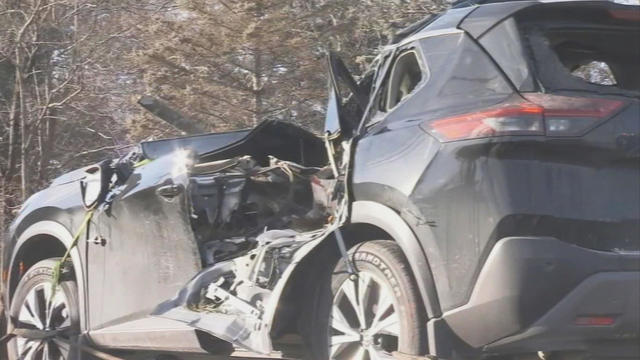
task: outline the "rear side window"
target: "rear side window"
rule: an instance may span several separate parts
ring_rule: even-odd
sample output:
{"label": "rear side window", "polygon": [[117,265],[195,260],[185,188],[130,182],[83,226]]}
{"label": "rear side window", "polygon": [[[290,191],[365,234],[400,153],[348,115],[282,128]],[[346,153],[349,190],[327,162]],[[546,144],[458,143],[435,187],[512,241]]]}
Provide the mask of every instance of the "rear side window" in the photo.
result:
{"label": "rear side window", "polygon": [[534,7],[517,15],[516,19],[523,42],[529,53],[531,67],[539,81],[546,90],[573,90],[639,96],[640,92],[640,11],[637,6],[606,4],[589,6],[568,4],[550,4]]}
{"label": "rear side window", "polygon": [[408,50],[398,57],[391,74],[391,78],[388,89],[386,109],[388,110],[393,108],[411,93],[413,92],[422,79],[422,70],[420,66],[417,54],[414,50]]}

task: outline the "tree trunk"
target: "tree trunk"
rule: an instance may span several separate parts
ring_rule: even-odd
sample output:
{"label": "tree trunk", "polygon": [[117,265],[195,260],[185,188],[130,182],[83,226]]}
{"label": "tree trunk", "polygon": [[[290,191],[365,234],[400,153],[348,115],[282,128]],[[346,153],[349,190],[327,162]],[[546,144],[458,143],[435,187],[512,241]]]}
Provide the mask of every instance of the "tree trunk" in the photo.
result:
{"label": "tree trunk", "polygon": [[[253,58],[254,62],[253,77],[253,82],[252,87],[254,99],[254,106],[253,125],[254,127],[263,120],[264,111],[263,96],[263,55],[261,47],[260,36],[254,36],[253,45]],[[258,35],[261,30],[260,22],[264,16],[264,5],[261,0],[255,1],[255,14],[254,12],[255,22],[259,25],[255,27],[256,35]]]}
{"label": "tree trunk", "polygon": [[[6,189],[7,180],[4,176],[0,180],[0,238],[3,238],[6,233],[5,230],[5,225],[7,220],[6,217],[7,206],[6,201],[6,196],[8,195],[8,191]],[[0,241],[0,248],[1,246],[4,241]]]}
{"label": "tree trunk", "polygon": [[9,117],[9,136],[8,159],[8,164],[4,175],[5,179],[11,178],[13,176],[16,164],[17,134],[19,111],[18,107],[19,87],[18,81],[20,74],[19,68],[15,64],[15,80]]}
{"label": "tree trunk", "polygon": [[261,50],[256,48],[254,51],[254,66],[253,83],[252,85],[254,97],[254,103],[253,126],[255,127],[258,123],[262,121],[263,111],[263,103],[262,80],[262,55]]}
{"label": "tree trunk", "polygon": [[41,184],[46,181],[48,173],[47,172],[50,160],[52,155],[54,139],[55,137],[56,120],[54,117],[45,120],[41,130],[41,150],[40,158],[39,179]]}
{"label": "tree trunk", "polygon": [[[24,91],[22,79],[22,73],[18,72],[17,76],[18,80],[19,101],[20,115],[19,128],[20,132],[21,152],[20,151],[21,175],[21,197],[23,202],[27,199],[30,194],[29,189],[29,173],[28,150],[28,130],[25,107]],[[18,60],[17,65],[19,66],[20,62]]]}

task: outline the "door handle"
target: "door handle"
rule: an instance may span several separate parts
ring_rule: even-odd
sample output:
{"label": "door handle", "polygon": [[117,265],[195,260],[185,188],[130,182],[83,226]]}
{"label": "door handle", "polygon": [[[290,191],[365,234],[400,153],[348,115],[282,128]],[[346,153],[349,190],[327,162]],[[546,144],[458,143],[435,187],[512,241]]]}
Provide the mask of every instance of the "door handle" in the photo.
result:
{"label": "door handle", "polygon": [[156,189],[156,193],[160,196],[166,199],[172,199],[178,195],[182,192],[182,187],[178,185],[174,184],[170,184],[172,185],[168,185],[162,186]]}
{"label": "door handle", "polygon": [[97,236],[92,239],[87,239],[87,242],[91,244],[105,246],[107,242],[105,238],[101,236]]}

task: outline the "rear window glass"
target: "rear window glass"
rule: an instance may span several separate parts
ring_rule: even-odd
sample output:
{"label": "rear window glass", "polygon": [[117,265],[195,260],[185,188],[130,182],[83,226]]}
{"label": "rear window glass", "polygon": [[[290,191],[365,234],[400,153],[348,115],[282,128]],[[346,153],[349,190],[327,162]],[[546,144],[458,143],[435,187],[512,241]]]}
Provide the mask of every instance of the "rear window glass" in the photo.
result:
{"label": "rear window glass", "polygon": [[538,7],[526,11],[518,15],[517,20],[523,41],[530,54],[530,62],[537,78],[544,88],[552,90],[575,90],[638,96],[640,92],[640,28],[640,9],[636,6],[625,6],[613,4],[593,6],[558,4]]}

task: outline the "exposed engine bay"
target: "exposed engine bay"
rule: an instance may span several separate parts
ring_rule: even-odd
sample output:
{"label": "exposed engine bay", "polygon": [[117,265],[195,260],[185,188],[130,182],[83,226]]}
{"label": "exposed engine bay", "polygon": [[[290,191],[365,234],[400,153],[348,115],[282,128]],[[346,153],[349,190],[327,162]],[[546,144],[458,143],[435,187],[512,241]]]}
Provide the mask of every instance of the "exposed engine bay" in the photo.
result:
{"label": "exposed engine bay", "polygon": [[275,229],[287,229],[287,233],[311,231],[322,227],[336,206],[335,199],[332,199],[336,181],[330,168],[307,168],[294,163],[270,157],[270,163],[267,167],[260,166],[250,155],[231,159],[198,164],[194,165],[190,179],[189,189],[192,209],[192,223],[205,266],[211,266],[218,262],[230,259],[265,241],[265,234]]}

